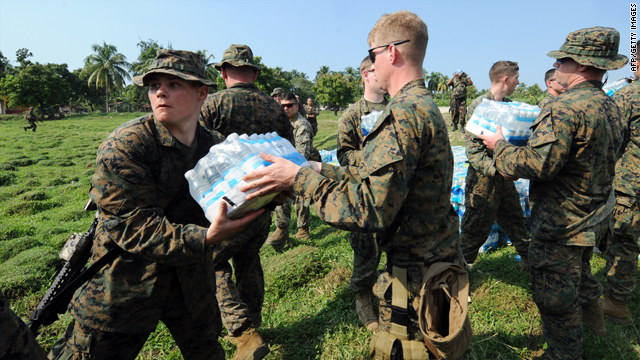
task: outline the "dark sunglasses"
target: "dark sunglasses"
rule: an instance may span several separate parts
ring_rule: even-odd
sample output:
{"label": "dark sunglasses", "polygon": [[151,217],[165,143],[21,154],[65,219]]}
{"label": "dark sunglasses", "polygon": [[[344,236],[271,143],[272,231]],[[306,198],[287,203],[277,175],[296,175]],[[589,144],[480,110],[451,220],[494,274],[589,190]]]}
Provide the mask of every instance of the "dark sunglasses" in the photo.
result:
{"label": "dark sunglasses", "polygon": [[568,61],[572,59],[570,58],[563,58],[561,59],[556,59],[556,63],[557,61],[558,65],[562,65],[562,64],[567,62]]}
{"label": "dark sunglasses", "polygon": [[382,48],[387,48],[392,45],[398,45],[410,42],[410,40],[405,40],[403,41],[399,41],[393,42],[388,44],[375,47],[368,50],[370,62],[371,60],[372,64],[374,64],[376,55],[373,52],[374,50]]}
{"label": "dark sunglasses", "polygon": [[284,109],[292,107],[299,104],[296,103],[292,103],[288,104],[280,104],[284,107],[282,108],[286,108]]}

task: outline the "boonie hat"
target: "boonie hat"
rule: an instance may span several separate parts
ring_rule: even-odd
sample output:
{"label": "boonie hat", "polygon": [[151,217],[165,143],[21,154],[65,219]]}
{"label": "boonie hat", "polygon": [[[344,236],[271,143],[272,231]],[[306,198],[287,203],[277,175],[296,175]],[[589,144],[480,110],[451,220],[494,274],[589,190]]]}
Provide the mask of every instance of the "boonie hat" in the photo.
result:
{"label": "boonie hat", "polygon": [[148,70],[145,74],[133,77],[134,84],[141,86],[148,86],[148,74],[161,73],[173,75],[188,81],[198,81],[209,86],[215,86],[215,83],[206,79],[205,70],[205,62],[202,55],[194,52],[178,50],[160,49],[157,53]]}
{"label": "boonie hat", "polygon": [[283,94],[285,93],[283,89],[279,87],[275,88],[271,94],[271,96],[274,96],[279,94]]}
{"label": "boonie hat", "polygon": [[223,64],[227,63],[228,64],[235,67],[248,66],[252,67],[260,71],[262,67],[255,64],[252,51],[249,46],[245,45],[232,44],[223,54],[222,61],[215,65],[216,70],[221,70]]}
{"label": "boonie hat", "polygon": [[615,28],[601,27],[591,27],[571,32],[567,37],[564,43],[559,50],[550,52],[546,55],[555,59],[570,58],[579,64],[606,70],[616,70],[625,66],[629,61],[627,56],[618,54],[620,39],[620,34]]}

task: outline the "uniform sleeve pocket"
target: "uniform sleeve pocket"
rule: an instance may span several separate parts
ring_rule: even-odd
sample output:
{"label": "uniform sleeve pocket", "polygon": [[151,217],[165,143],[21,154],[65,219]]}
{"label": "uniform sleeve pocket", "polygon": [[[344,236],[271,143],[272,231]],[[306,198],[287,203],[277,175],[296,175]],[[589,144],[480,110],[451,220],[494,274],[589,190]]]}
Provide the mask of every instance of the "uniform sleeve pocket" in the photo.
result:
{"label": "uniform sleeve pocket", "polygon": [[391,169],[386,169],[387,166],[403,159],[395,132],[390,125],[387,128],[376,135],[376,141],[366,142],[363,160],[359,169],[362,179],[367,178],[373,174],[377,174],[381,171],[394,171]]}

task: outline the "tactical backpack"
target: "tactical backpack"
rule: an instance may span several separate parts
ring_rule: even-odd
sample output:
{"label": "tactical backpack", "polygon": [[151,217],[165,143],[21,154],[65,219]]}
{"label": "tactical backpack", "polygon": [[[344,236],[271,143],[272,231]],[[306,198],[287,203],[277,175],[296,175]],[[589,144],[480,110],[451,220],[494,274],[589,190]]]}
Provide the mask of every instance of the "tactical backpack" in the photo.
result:
{"label": "tactical backpack", "polygon": [[472,337],[471,325],[468,316],[468,306],[469,282],[468,275],[463,268],[452,263],[439,262],[433,264],[427,268],[421,265],[422,283],[421,290],[414,300],[413,307],[417,310],[420,329],[423,335],[424,343],[416,340],[409,340],[407,331],[408,317],[408,305],[409,293],[407,289],[407,269],[394,266],[391,273],[392,285],[392,304],[391,327],[390,332],[381,331],[373,336],[370,346],[370,355],[373,360],[427,360],[431,357],[438,359],[458,359],[462,357],[470,345]]}

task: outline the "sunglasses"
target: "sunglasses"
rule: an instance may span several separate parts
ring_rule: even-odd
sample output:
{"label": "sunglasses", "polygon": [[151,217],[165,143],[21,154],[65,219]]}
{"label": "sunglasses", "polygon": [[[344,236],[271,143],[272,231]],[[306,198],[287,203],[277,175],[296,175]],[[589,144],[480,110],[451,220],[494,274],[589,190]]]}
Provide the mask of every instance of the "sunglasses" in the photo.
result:
{"label": "sunglasses", "polygon": [[280,104],[284,107],[283,108],[287,109],[285,108],[290,108],[296,105],[299,105],[296,103],[291,103],[287,104]]}
{"label": "sunglasses", "polygon": [[398,41],[387,44],[368,49],[369,58],[373,65],[375,62],[376,55],[373,52],[374,50],[382,48],[387,48],[392,45],[398,45],[410,42],[410,40],[406,40],[402,41]]}
{"label": "sunglasses", "polygon": [[563,58],[561,59],[556,59],[556,63],[557,61],[558,65],[562,65],[562,64],[567,62],[568,61],[572,59],[570,58]]}

